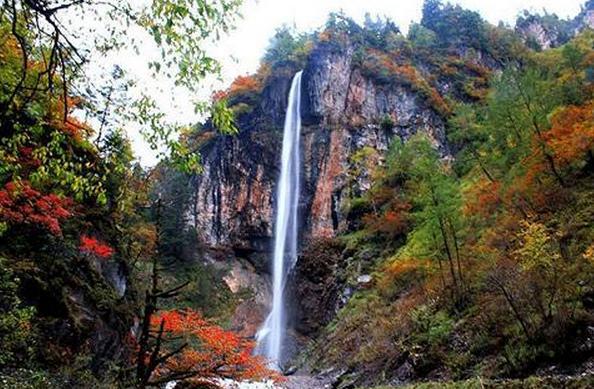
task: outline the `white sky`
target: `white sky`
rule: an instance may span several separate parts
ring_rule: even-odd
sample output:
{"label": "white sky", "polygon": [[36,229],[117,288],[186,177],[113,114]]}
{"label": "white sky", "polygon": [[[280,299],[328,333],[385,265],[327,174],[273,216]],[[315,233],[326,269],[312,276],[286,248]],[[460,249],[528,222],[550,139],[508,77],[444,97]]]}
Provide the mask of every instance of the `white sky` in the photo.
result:
{"label": "white sky", "polygon": [[[423,0],[245,0],[242,10],[243,19],[239,20],[234,31],[218,43],[211,53],[223,63],[223,83],[205,85],[203,98],[210,96],[213,88],[222,89],[238,75],[254,72],[258,68],[259,61],[276,29],[284,24],[295,27],[299,31],[311,31],[323,25],[329,12],[342,10],[357,21],[362,22],[366,13],[390,17],[405,33],[411,21],[420,21]],[[564,18],[576,16],[585,0],[450,0],[450,2],[478,12],[493,25],[501,21],[513,25],[518,14],[525,9],[541,13],[543,8]],[[161,104],[170,105],[166,109],[174,120],[189,124],[199,119],[193,113],[186,91],[163,84],[150,86],[163,89]],[[130,135],[133,141],[136,154],[144,165],[153,165],[156,160],[154,155],[133,131]],[[135,73],[145,86],[152,82],[145,64],[134,63],[127,66],[129,72]]]}

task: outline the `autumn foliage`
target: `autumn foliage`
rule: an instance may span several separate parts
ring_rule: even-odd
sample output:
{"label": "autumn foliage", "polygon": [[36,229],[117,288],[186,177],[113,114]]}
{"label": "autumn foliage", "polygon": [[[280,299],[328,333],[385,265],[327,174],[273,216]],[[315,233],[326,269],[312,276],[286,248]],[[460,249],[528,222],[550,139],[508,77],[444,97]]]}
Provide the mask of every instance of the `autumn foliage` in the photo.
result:
{"label": "autumn foliage", "polygon": [[157,331],[162,324],[164,332],[173,337],[178,337],[188,344],[180,353],[167,360],[166,364],[156,371],[157,375],[170,373],[191,372],[193,376],[192,381],[197,384],[210,384],[218,378],[231,378],[237,380],[257,380],[270,379],[279,380],[280,376],[275,372],[267,368],[265,360],[261,357],[252,355],[253,343],[240,337],[233,332],[227,331],[203,318],[201,314],[189,309],[181,310],[164,311],[152,317],[151,324]]}
{"label": "autumn foliage", "polygon": [[231,85],[229,89],[229,94],[239,94],[252,91],[257,91],[261,88],[261,84],[259,80],[258,80],[253,76],[238,76]]}
{"label": "autumn foliage", "polygon": [[497,181],[490,181],[486,179],[481,179],[468,189],[465,194],[466,200],[464,207],[464,213],[469,216],[478,215],[482,217],[488,217],[494,214],[501,203],[500,195],[501,183]]}
{"label": "autumn foliage", "polygon": [[54,235],[62,235],[60,222],[72,216],[71,206],[72,202],[70,199],[61,197],[55,194],[43,194],[39,191],[35,189],[27,182],[24,181],[19,183],[13,182],[8,182],[0,192],[0,219],[9,224],[18,225],[38,226],[48,231]]}
{"label": "autumn foliage", "polygon": [[87,254],[93,255],[105,259],[111,257],[115,253],[114,249],[105,243],[95,238],[84,235],[81,236],[79,249],[82,253]]}
{"label": "autumn foliage", "polygon": [[407,202],[401,202],[396,204],[388,210],[380,214],[369,213],[363,216],[363,223],[369,230],[375,233],[384,234],[389,237],[394,237],[398,235],[406,233],[410,222],[410,217],[409,213],[411,206],[411,204]]}
{"label": "autumn foliage", "polygon": [[552,149],[556,159],[560,165],[565,166],[582,159],[587,154],[591,155],[594,144],[594,102],[591,101],[581,106],[570,106],[564,107],[556,112],[553,117],[551,129],[544,135],[548,146]]}
{"label": "autumn foliage", "polygon": [[436,111],[445,116],[451,114],[451,108],[434,86],[431,83],[429,78],[424,76],[417,68],[410,63],[404,63],[399,57],[398,52],[392,53],[384,52],[377,49],[368,49],[366,53],[366,57],[363,61],[362,65],[364,73],[373,77],[383,83],[388,83],[399,82],[409,87],[413,90],[421,95]]}

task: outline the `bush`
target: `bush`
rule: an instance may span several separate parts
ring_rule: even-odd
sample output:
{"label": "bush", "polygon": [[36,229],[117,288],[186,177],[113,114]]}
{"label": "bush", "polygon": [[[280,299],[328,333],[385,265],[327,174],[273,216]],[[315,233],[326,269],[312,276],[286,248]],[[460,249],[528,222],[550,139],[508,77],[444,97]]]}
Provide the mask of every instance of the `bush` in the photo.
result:
{"label": "bush", "polygon": [[34,350],[33,347],[35,344],[33,327],[31,321],[35,313],[35,308],[23,306],[17,294],[20,281],[14,274],[9,267],[5,259],[0,258],[0,367],[14,365],[30,358]]}
{"label": "bush", "polygon": [[436,34],[431,30],[417,23],[412,23],[409,29],[408,36],[412,46],[417,49],[420,48],[430,48],[436,45],[437,39]]}
{"label": "bush", "polygon": [[386,114],[386,115],[383,116],[380,122],[380,128],[386,131],[394,129],[395,123],[392,117],[391,116]]}
{"label": "bush", "polygon": [[432,312],[432,309],[426,305],[421,305],[412,311],[411,314],[412,322],[415,327],[416,333],[414,336],[414,340],[419,343],[434,347],[442,345],[448,338],[452,331],[454,325],[454,321],[446,312],[442,311]]}

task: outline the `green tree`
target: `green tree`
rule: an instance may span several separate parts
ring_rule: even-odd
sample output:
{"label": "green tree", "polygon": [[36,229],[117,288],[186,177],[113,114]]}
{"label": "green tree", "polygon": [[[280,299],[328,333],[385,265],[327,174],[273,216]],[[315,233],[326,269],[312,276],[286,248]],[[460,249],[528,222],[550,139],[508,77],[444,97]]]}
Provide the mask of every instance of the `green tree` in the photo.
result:
{"label": "green tree", "polygon": [[497,169],[502,177],[510,170],[524,170],[520,162],[531,154],[534,141],[537,147],[552,176],[557,180],[559,184],[564,185],[563,179],[543,136],[545,131],[550,127],[549,116],[553,109],[561,103],[561,95],[555,85],[548,81],[546,73],[534,67],[523,69],[512,67],[504,71],[494,84],[494,90],[489,99],[486,117],[486,124],[491,135],[486,147],[491,150],[491,162]]}
{"label": "green tree", "polygon": [[436,258],[443,275],[442,253],[445,253],[446,263],[453,287],[453,297],[458,298],[464,283],[462,267],[461,234],[463,223],[461,212],[461,199],[459,185],[456,178],[451,175],[450,170],[425,135],[417,134],[403,144],[397,141],[392,147],[388,164],[392,170],[399,171],[406,176],[407,195],[413,205],[413,217],[415,221],[415,228],[410,238],[423,240],[412,245],[420,248],[430,255]]}
{"label": "green tree", "polygon": [[457,5],[455,6],[449,3],[444,4],[439,0],[427,0],[424,2],[421,23],[422,26],[431,30],[436,34],[440,46],[445,47],[462,44],[479,49],[486,49],[486,24],[479,14],[476,12],[464,9]]}
{"label": "green tree", "polygon": [[264,61],[272,66],[289,62],[294,62],[302,66],[308,53],[307,45],[310,40],[309,34],[301,34],[297,33],[292,29],[285,25],[277,30],[271,40],[264,56]]}
{"label": "green tree", "polygon": [[431,48],[436,44],[437,40],[436,34],[431,30],[417,23],[412,23],[409,29],[408,38],[414,48]]}

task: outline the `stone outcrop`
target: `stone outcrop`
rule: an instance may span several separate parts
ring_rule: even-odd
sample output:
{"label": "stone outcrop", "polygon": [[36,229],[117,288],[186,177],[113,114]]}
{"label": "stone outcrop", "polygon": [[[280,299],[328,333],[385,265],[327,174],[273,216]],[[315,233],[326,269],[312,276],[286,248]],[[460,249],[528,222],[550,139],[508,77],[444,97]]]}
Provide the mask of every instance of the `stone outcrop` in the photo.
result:
{"label": "stone outcrop", "polygon": [[340,298],[344,282],[343,269],[345,265],[342,254],[344,247],[340,242],[335,239],[318,238],[307,243],[293,271],[289,284],[288,292],[292,307],[297,308],[292,312],[294,316],[292,322],[295,329],[298,333],[310,337],[316,336],[319,331],[332,320],[335,314],[343,305]]}
{"label": "stone outcrop", "polygon": [[568,41],[582,31],[586,29],[594,29],[594,1],[588,1],[582,8],[580,13],[572,19],[560,19],[554,14],[545,13],[544,15],[532,14],[525,12],[523,16],[519,17],[516,24],[516,30],[523,39],[528,45],[538,49],[544,50],[560,46]]}
{"label": "stone outcrop", "polygon": [[228,273],[223,279],[233,294],[239,294],[247,291],[251,294],[248,298],[241,301],[236,308],[232,318],[231,327],[235,332],[241,336],[249,337],[254,335],[262,324],[262,319],[268,313],[272,299],[272,294],[269,283],[255,271],[252,265],[243,261],[235,261],[232,265]]}

